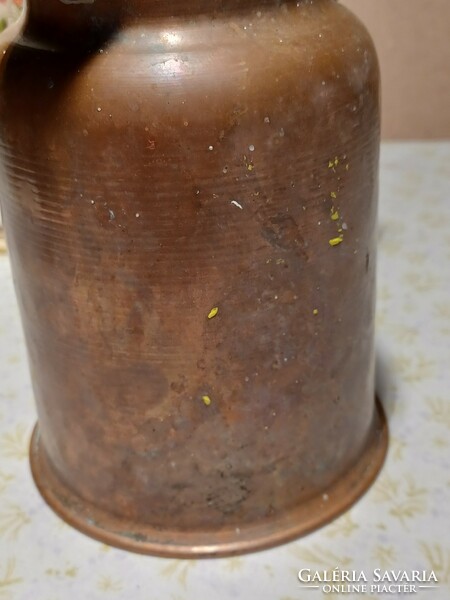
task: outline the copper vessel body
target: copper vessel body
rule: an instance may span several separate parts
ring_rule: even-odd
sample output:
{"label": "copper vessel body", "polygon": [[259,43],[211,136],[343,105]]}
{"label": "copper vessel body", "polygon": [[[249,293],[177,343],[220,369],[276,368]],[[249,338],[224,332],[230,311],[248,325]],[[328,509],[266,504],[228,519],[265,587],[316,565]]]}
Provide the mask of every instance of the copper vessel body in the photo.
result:
{"label": "copper vessel body", "polygon": [[379,76],[376,55],[366,29],[344,8],[332,0],[290,2],[264,1],[100,1],[86,5],[31,0],[26,28],[3,60],[0,101],[2,210],[25,334],[39,421],[30,452],[35,483],[51,506],[75,527],[109,543],[140,552],[174,556],[215,556],[259,549],[294,538],[332,519],[355,501],[375,478],[384,458],[387,435],[382,409],[374,401],[375,232],[379,141]]}

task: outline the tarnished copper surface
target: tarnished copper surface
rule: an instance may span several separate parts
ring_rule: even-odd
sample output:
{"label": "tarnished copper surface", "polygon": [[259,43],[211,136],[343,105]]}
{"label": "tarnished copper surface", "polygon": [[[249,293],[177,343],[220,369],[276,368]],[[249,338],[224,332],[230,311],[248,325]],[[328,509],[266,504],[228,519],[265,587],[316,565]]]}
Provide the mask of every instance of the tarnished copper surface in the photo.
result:
{"label": "tarnished copper surface", "polygon": [[[383,460],[387,438],[384,418],[375,410],[373,349],[376,205],[379,135],[378,66],[369,35],[349,12],[332,0],[289,2],[119,1],[72,5],[34,0],[24,35],[10,50],[3,64],[0,103],[2,208],[28,349],[39,418],[31,452],[34,477],[48,503],[68,521],[89,534],[130,550],[176,556],[233,554],[276,544],[313,529],[347,508],[373,480]],[[84,47],[73,33],[87,27]]]}
{"label": "tarnished copper surface", "polygon": [[40,492],[51,507],[70,524],[87,534],[105,543],[143,554],[154,554],[167,557],[202,558],[234,555],[267,548],[292,540],[325,524],[343,512],[364,493],[377,474],[384,459],[387,445],[387,428],[381,405],[377,405],[373,432],[357,463],[323,493],[312,497],[280,513],[255,522],[243,522],[236,526],[223,526],[210,531],[195,531],[164,528],[131,521],[127,518],[118,517],[82,500],[56,477],[39,442],[39,430],[35,430],[31,446],[31,463],[33,475]]}

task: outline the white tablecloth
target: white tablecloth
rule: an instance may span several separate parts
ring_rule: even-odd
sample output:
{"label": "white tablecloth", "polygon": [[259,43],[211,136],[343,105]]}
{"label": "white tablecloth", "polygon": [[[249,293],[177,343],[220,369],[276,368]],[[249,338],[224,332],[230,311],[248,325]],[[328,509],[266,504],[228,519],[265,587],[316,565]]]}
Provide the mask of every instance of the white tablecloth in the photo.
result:
{"label": "white tablecloth", "polygon": [[[142,600],[294,600],[324,598],[322,589],[303,589],[297,575],[300,568],[315,571],[338,569],[363,571],[371,584],[374,569],[389,571],[433,570],[438,580],[438,589],[422,589],[413,597],[441,600],[450,599],[450,467],[450,143],[401,143],[383,145],[381,180],[378,313],[378,388],[388,414],[391,438],[387,461],[379,479],[358,504],[332,524],[296,542],[271,550],[239,558],[189,561],[144,557],[111,548],[92,540],[62,523],[41,499],[32,482],[27,458],[28,440],[36,418],[8,258],[0,256],[0,599],[28,600],[99,600],[107,598]],[[333,595],[350,598],[384,598],[377,592]]]}

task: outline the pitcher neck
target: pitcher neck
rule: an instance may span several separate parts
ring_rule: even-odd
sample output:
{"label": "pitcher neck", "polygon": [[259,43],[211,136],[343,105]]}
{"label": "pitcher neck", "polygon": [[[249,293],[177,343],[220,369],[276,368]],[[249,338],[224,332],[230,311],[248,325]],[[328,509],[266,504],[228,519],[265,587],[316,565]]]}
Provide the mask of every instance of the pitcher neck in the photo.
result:
{"label": "pitcher neck", "polygon": [[36,40],[64,47],[87,48],[93,45],[99,44],[113,32],[125,23],[137,23],[147,19],[190,18],[201,15],[208,15],[215,17],[229,13],[248,13],[274,9],[288,5],[307,6],[323,4],[334,0],[125,0],[28,0],[26,25],[24,36]]}

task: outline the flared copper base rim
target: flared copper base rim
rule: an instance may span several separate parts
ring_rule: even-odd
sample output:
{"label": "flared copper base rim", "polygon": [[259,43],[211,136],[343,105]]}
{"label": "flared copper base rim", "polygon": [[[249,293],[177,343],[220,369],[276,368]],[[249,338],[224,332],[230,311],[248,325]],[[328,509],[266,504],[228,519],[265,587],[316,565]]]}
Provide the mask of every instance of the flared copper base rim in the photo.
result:
{"label": "flared copper base rim", "polygon": [[267,549],[296,539],[326,524],[343,513],[363,495],[373,482],[383,465],[388,445],[388,427],[382,406],[377,400],[374,419],[368,441],[357,463],[321,494],[310,499],[284,514],[252,524],[243,524],[238,527],[205,532],[199,531],[190,532],[162,529],[121,519],[102,510],[78,497],[57,478],[41,445],[38,425],[34,428],[30,448],[30,460],[33,477],[38,489],[46,502],[63,520],[85,534],[106,544],[137,553],[176,558],[200,558],[232,556]]}

